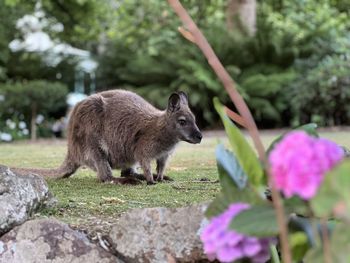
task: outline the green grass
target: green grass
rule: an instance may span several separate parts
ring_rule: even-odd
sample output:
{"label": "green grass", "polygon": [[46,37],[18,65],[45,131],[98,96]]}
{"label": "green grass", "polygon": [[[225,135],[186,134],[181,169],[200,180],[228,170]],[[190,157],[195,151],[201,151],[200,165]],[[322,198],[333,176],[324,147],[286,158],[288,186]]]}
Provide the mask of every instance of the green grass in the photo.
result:
{"label": "green grass", "polygon": [[[131,208],[154,207],[164,206],[169,207],[177,207],[212,200],[219,191],[219,183],[214,182],[218,179],[214,152],[218,139],[227,142],[222,132],[204,139],[200,145],[192,145],[185,143],[180,143],[169,162],[166,174],[175,180],[171,182],[159,183],[153,186],[148,186],[144,183],[136,186],[107,184],[99,183],[94,172],[88,169],[79,169],[75,175],[67,179],[56,180],[48,179],[49,188],[58,200],[58,205],[54,208],[45,211],[38,216],[51,215],[74,226],[85,229],[89,232],[101,230],[106,230],[119,214]],[[8,144],[0,144],[0,164],[17,167],[57,167],[64,158],[66,150],[66,141],[41,141],[37,143],[23,142]],[[350,132],[322,132],[323,137],[329,138],[342,145],[350,147]],[[263,132],[262,137],[266,146],[280,133],[276,132]],[[207,178],[211,182],[201,182],[202,178]],[[119,176],[119,171],[115,171],[115,176]]]}
{"label": "green grass", "polygon": [[[178,207],[213,199],[219,190],[219,183],[212,183],[217,180],[217,176],[214,153],[216,144],[214,139],[207,139],[200,145],[192,145],[185,143],[180,144],[168,164],[166,174],[175,180],[171,182],[159,183],[153,186],[148,186],[144,183],[136,186],[106,184],[98,182],[97,178],[94,172],[88,169],[79,169],[76,174],[69,178],[56,180],[52,179],[47,180],[51,191],[58,200],[58,204],[55,208],[44,211],[41,215],[51,215],[74,226],[81,228],[108,228],[108,223],[112,223],[119,214],[131,208],[152,207],[164,206],[169,207]],[[6,165],[14,167],[57,167],[64,158],[66,150],[66,141],[42,141],[37,143],[23,142],[8,144],[0,144],[0,163]],[[207,178],[212,182],[200,182],[201,178]],[[114,175],[119,177],[119,171],[115,171]]]}

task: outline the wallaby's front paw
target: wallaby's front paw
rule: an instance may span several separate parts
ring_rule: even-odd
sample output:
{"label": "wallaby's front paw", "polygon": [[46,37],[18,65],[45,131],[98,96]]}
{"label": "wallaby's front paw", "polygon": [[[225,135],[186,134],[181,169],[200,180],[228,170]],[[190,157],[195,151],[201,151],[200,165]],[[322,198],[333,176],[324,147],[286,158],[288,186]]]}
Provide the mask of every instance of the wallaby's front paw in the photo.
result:
{"label": "wallaby's front paw", "polygon": [[127,184],[134,185],[141,184],[141,181],[134,178],[124,177],[122,178],[108,178],[110,179],[103,181],[106,183],[116,184],[120,184],[122,185]]}
{"label": "wallaby's front paw", "polygon": [[175,180],[170,177],[165,175],[163,177],[164,182],[165,181],[173,181]]}
{"label": "wallaby's front paw", "polygon": [[158,178],[160,177],[155,174],[153,174],[154,180],[161,182],[162,181],[175,181],[173,179],[168,176],[164,175],[161,180],[160,178]]}
{"label": "wallaby's front paw", "polygon": [[134,178],[130,178],[126,177],[127,178],[121,178],[125,180],[122,180],[122,184],[126,184],[135,185],[141,184],[143,183],[139,180]]}

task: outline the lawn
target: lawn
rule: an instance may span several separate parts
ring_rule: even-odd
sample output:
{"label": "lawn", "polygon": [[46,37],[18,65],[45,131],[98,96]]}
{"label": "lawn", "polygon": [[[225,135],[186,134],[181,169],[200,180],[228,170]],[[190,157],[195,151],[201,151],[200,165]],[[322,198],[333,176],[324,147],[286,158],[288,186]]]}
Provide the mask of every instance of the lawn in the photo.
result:
{"label": "lawn", "polygon": [[[159,183],[153,186],[148,186],[144,183],[136,186],[104,184],[98,182],[94,172],[88,169],[81,169],[73,176],[67,179],[56,180],[48,179],[49,187],[58,201],[57,207],[46,210],[36,216],[53,216],[75,227],[86,231],[93,236],[98,232],[106,232],[119,214],[133,208],[165,206],[166,207],[177,207],[210,200],[214,198],[219,191],[219,186],[214,153],[216,144],[220,141],[227,143],[223,132],[206,133],[203,142],[199,145],[192,145],[185,143],[180,143],[169,162],[166,174],[175,180],[171,182]],[[54,167],[59,165],[64,158],[66,150],[66,142],[62,140],[46,140],[35,143],[23,142],[8,144],[0,144],[0,163],[5,165],[19,167]],[[325,137],[350,148],[350,131],[327,131],[320,134]],[[263,143],[267,146],[280,132],[262,132]],[[119,171],[115,171],[115,176],[119,176]]]}

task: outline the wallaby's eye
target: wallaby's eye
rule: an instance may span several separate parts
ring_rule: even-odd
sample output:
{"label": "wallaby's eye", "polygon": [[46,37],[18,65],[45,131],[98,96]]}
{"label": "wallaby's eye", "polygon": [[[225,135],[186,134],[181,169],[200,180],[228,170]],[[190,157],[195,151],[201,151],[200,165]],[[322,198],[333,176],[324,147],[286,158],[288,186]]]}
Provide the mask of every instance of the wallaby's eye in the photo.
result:
{"label": "wallaby's eye", "polygon": [[186,125],[186,120],[184,119],[179,119],[178,121],[181,126],[182,126]]}

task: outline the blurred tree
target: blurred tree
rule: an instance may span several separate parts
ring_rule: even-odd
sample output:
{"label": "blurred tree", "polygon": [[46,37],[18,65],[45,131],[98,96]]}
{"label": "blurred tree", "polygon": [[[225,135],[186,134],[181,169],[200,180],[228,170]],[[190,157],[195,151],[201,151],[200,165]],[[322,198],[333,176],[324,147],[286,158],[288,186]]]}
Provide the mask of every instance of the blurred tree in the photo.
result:
{"label": "blurred tree", "polygon": [[[260,124],[266,127],[274,127],[303,121],[314,117],[298,114],[301,110],[309,115],[313,111],[310,103],[292,103],[291,94],[302,94],[312,89],[309,85],[319,88],[320,82],[312,81],[307,76],[324,76],[328,79],[328,74],[317,74],[325,71],[321,64],[327,64],[327,70],[334,76],[339,63],[325,63],[330,56],[335,60],[344,56],[348,57],[350,24],[348,2],[343,0],[305,0],[301,1],[263,0],[183,0],[184,4],[201,28],[226,68],[238,83],[240,89]],[[60,22],[65,27],[63,32],[49,32],[52,37],[91,51],[96,55],[100,63],[98,71],[97,89],[126,88],[134,90],[159,107],[165,107],[168,95],[173,91],[181,89],[189,93],[189,99],[202,126],[214,125],[217,119],[212,106],[212,97],[219,96],[224,103],[226,96],[221,85],[196,46],[184,39],[175,29],[182,25],[170,9],[166,1],[108,0],[104,1],[90,0],[42,0],[42,7],[52,23]],[[0,82],[2,73],[6,70],[8,78],[20,80],[43,78],[54,81],[58,75],[67,83],[72,83],[72,70],[69,66],[70,61],[60,63],[58,72],[44,64],[34,54],[24,53],[11,54],[5,50],[0,56]],[[243,27],[236,24],[228,31],[230,15],[246,5],[256,5],[256,35],[251,35]],[[0,47],[8,48],[6,42],[16,34],[14,18],[1,17],[9,26],[0,27],[0,36],[5,35],[6,40],[0,39]],[[24,6],[34,8],[36,0],[7,0],[1,3],[9,10],[20,9]],[[326,81],[322,81],[322,90],[331,91],[333,86]],[[349,118],[338,118],[341,123],[350,123]],[[250,22],[255,15],[246,15]],[[322,121],[322,123],[332,123],[332,121]],[[6,8],[0,10],[6,13]]]}
{"label": "blurred tree", "polygon": [[[315,122],[325,126],[329,126],[340,125],[345,123],[349,123],[350,115],[350,88],[350,79],[349,75],[350,69],[350,54],[346,56],[342,55],[337,55],[327,56],[318,62],[317,66],[312,68],[307,69],[299,75],[297,79],[291,84],[286,92],[291,99],[291,109],[293,113],[293,120],[295,125],[308,122]],[[304,60],[299,67],[301,69],[307,67]]]}
{"label": "blurred tree", "polygon": [[[154,5],[153,10],[130,1],[116,10],[116,17],[123,16],[122,21],[118,22],[108,36],[108,45],[100,60],[99,83],[99,88],[122,87],[133,88],[158,106],[165,106],[167,95],[172,91],[181,89],[189,93],[189,99],[202,125],[213,124],[216,118],[212,105],[212,98],[217,95],[225,102],[226,98],[223,89],[197,47],[186,40],[175,30],[180,23],[168,9],[168,5]],[[222,62],[239,84],[249,105],[256,114],[258,120],[264,122],[268,121],[275,126],[281,123],[281,113],[287,106],[281,99],[282,89],[292,80],[294,75],[291,70],[282,72],[292,65],[296,56],[287,33],[280,36],[274,36],[274,26],[268,21],[268,14],[265,9],[258,9],[259,13],[256,36],[249,36],[243,27],[235,27],[228,32],[226,25],[226,14],[229,1],[212,1],[210,5],[195,1],[185,1],[190,12],[204,32]],[[139,10],[142,15],[139,20],[135,14]],[[133,27],[128,26],[134,23]]]}
{"label": "blurred tree", "polygon": [[[181,36],[176,30],[180,24],[177,18],[170,9],[167,3],[154,0],[145,2],[133,0],[123,2],[115,11],[115,20],[106,36],[107,44],[104,51],[100,57],[100,65],[98,75],[98,89],[105,89],[115,87],[125,87],[133,89],[159,107],[165,107],[167,98],[171,92],[180,89],[188,93],[190,102],[202,124],[212,123],[215,119],[212,104],[212,98],[217,95],[225,99],[224,91],[204,58],[197,48]],[[224,10],[226,1],[218,0],[211,0],[209,4],[199,0],[188,0],[184,2],[190,13],[201,27],[207,30],[219,30],[215,36],[221,38],[225,33],[218,25],[223,25],[225,21]]]}
{"label": "blurred tree", "polygon": [[46,116],[51,112],[66,107],[66,98],[68,91],[66,86],[58,82],[36,81],[29,81],[27,82],[19,82],[0,85],[0,95],[3,96],[3,100],[0,105],[1,115],[8,115],[12,117],[15,115],[23,115],[25,119],[30,121],[31,133],[31,139],[34,140],[37,138],[37,126],[36,122],[38,114]]}
{"label": "blurred tree", "polygon": [[24,15],[24,14],[30,10],[30,5],[25,3],[17,8],[13,8],[7,4],[7,0],[5,1],[0,1],[0,82],[7,79],[7,63],[11,55],[11,53],[8,44],[12,41],[15,36],[16,32],[16,23],[17,19]]}
{"label": "blurred tree", "polygon": [[226,11],[226,17],[227,25],[228,29],[232,29],[236,27],[243,27],[244,30],[247,30],[250,35],[254,35],[256,31],[256,0],[228,0]]}
{"label": "blurred tree", "polygon": [[331,6],[336,8],[341,12],[343,12],[350,13],[350,1],[346,0],[330,0],[330,2]]}
{"label": "blurred tree", "polygon": [[[84,48],[97,49],[99,35],[103,28],[99,27],[98,23],[105,19],[101,11],[105,5],[96,3],[97,1],[68,1],[52,0],[39,1],[33,0],[7,0],[0,3],[2,15],[1,14],[0,36],[5,35],[0,41],[0,46],[2,49],[0,52],[0,82],[5,80],[20,81],[42,79],[46,79],[50,81],[59,81],[63,82],[73,89],[74,85],[75,69],[78,62],[77,57],[62,54],[60,57],[61,62],[54,62],[59,54],[47,52],[33,52],[21,50],[22,51],[11,52],[9,48],[10,42],[15,39],[23,39],[25,34],[16,28],[16,24],[19,18],[23,18],[26,15],[39,14],[34,17],[41,21],[40,29],[49,34],[53,43],[59,43],[66,41],[71,44],[80,46]],[[73,12],[74,18],[70,17],[70,12]],[[25,22],[30,22],[29,17]],[[108,11],[103,13],[107,15]]]}
{"label": "blurred tree", "polygon": [[45,0],[41,1],[33,0],[5,0],[4,4],[8,10],[15,10],[24,6],[26,6],[27,10],[34,11],[34,7],[40,3],[42,9],[45,13],[46,17],[50,19],[52,23],[62,23],[64,30],[59,32],[49,32],[53,38],[54,37],[80,48],[96,48],[101,33],[105,31],[109,23],[110,19],[111,10],[110,6],[118,3],[118,1],[108,0],[104,1],[94,0],[75,0],[71,1],[53,0]]}
{"label": "blurred tree", "polygon": [[328,1],[320,1],[316,6],[315,1],[310,0],[302,2],[304,4],[286,2],[280,17],[275,14],[273,22],[276,26],[275,32],[280,32],[287,31],[292,36],[291,45],[294,46],[297,56],[293,64],[296,77],[284,90],[285,97],[288,98],[290,106],[290,124],[297,125],[310,121],[317,122],[321,125],[337,125],[350,123],[349,107],[343,101],[349,99],[349,95],[347,90],[348,80],[345,73],[348,69],[350,53],[350,20],[349,14],[340,11]]}

